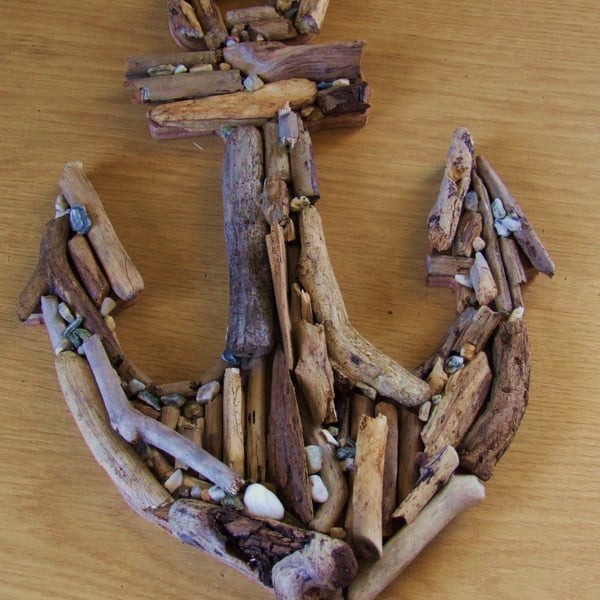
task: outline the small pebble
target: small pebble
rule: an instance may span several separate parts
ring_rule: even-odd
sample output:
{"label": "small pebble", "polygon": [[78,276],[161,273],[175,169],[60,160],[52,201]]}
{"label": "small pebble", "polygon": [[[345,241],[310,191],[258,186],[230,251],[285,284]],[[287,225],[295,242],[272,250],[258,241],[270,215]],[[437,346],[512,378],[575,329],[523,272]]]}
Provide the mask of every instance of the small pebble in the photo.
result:
{"label": "small pebble", "polygon": [[186,402],[187,402],[187,398],[180,394],[173,393],[173,394],[162,395],[160,398],[160,401],[163,406],[171,406],[179,408],[183,407]]}
{"label": "small pebble", "polygon": [[225,496],[221,502],[221,506],[232,508],[240,511],[244,510],[244,504],[241,498],[237,495],[225,494]]}
{"label": "small pebble", "polygon": [[187,67],[183,64],[178,64],[175,68],[173,72],[173,74],[177,74],[184,73],[188,71]]}
{"label": "small pebble", "polygon": [[510,232],[506,226],[505,227],[504,223],[502,219],[496,219],[494,222],[494,227],[496,231],[496,234],[501,237],[508,237],[510,236]]}
{"label": "small pebble", "polygon": [[503,219],[507,214],[507,213],[501,199],[496,197],[492,202],[491,207],[494,219]]}
{"label": "small pebble", "polygon": [[299,197],[294,197],[290,202],[290,211],[295,212],[299,212],[305,208],[310,206],[311,204],[310,200],[305,196],[301,196]]}
{"label": "small pebble", "polygon": [[454,275],[454,277],[455,281],[461,285],[470,289],[473,289],[473,284],[470,278],[470,277],[467,276],[463,274],[458,273]]}
{"label": "small pebble", "polygon": [[311,496],[313,501],[317,503],[322,503],[326,502],[329,496],[328,491],[322,479],[319,475],[314,474],[309,476],[309,480],[311,491]]}
{"label": "small pebble", "polygon": [[137,394],[137,398],[145,404],[158,411],[160,411],[162,407],[160,402],[158,398],[151,393],[145,390],[143,390]]}
{"label": "small pebble", "polygon": [[61,193],[56,198],[54,203],[55,213],[55,218],[58,218],[68,213],[69,211],[69,204]]}
{"label": "small pebble", "polygon": [[181,469],[178,469],[173,472],[163,484],[166,489],[171,493],[172,493],[176,490],[183,485],[183,473]]}
{"label": "small pebble", "polygon": [[183,412],[184,416],[190,419],[196,419],[204,414],[204,405],[199,403],[194,400],[188,400],[183,407]]}
{"label": "small pebble", "polygon": [[331,83],[332,87],[340,87],[349,86],[351,81],[347,78],[338,78]]}
{"label": "small pebble", "polygon": [[485,241],[480,237],[478,236],[474,238],[473,243],[473,250],[476,252],[480,252],[484,250],[486,246],[486,245]]}
{"label": "small pebble", "polygon": [[221,356],[222,360],[226,362],[231,366],[232,366],[236,367],[240,365],[240,362],[238,358],[230,352],[225,351]]}
{"label": "small pebble", "polygon": [[427,422],[429,418],[432,406],[431,401],[427,401],[423,403],[419,406],[418,416],[419,420],[423,422]]}
{"label": "small pebble", "polygon": [[450,355],[446,361],[444,367],[444,371],[449,374],[451,374],[457,371],[464,366],[464,358],[458,355]]}
{"label": "small pebble", "polygon": [[521,221],[518,215],[511,213],[502,219],[502,223],[507,230],[513,233],[521,230]]}
{"label": "small pebble", "polygon": [[227,494],[223,489],[215,485],[216,486],[212,486],[207,490],[209,498],[214,502],[222,502],[225,498]]}
{"label": "small pebble", "polygon": [[172,75],[175,71],[175,66],[171,64],[162,64],[164,65],[159,65],[151,67],[147,69],[147,74],[151,77],[161,76],[168,75]]}
{"label": "small pebble", "polygon": [[230,47],[235,45],[239,43],[239,39],[231,36],[230,36],[228,37],[227,37],[225,42],[225,46]]}
{"label": "small pebble", "polygon": [[92,225],[91,221],[84,206],[80,205],[73,205],[69,213],[70,224],[73,231],[82,235],[88,232]]}
{"label": "small pebble", "polygon": [[348,458],[354,458],[356,454],[356,449],[354,445],[345,445],[347,446],[340,447],[336,449],[336,457],[340,460],[344,460]]}
{"label": "small pebble", "polygon": [[68,304],[64,302],[60,302],[58,306],[58,311],[60,315],[67,323],[71,323],[76,319],[72,312]]}
{"label": "small pebble", "polygon": [[100,309],[100,314],[104,317],[110,315],[117,305],[116,301],[108,296],[103,299]]}
{"label": "small pebble", "polygon": [[332,538],[337,539],[346,539],[347,535],[347,534],[346,530],[342,527],[331,527],[329,531],[329,534]]}
{"label": "small pebble", "polygon": [[352,472],[354,471],[355,463],[355,459],[353,458],[347,458],[342,461],[341,462],[342,468],[344,472]]}
{"label": "small pebble", "polygon": [[309,475],[318,473],[322,467],[322,452],[321,448],[317,445],[309,445],[304,448],[305,452],[308,471]]}
{"label": "small pebble", "polygon": [[211,381],[199,387],[196,394],[196,402],[203,404],[206,404],[214,400],[220,392],[221,387],[219,381]]}
{"label": "small pebble", "polygon": [[243,83],[244,87],[249,91],[254,91],[261,88],[265,85],[261,78],[256,74],[251,74],[244,78]]}
{"label": "small pebble", "polygon": [[433,406],[434,406],[438,405],[441,401],[443,397],[441,394],[437,394],[433,396],[432,395],[431,402]]}
{"label": "small pebble", "polygon": [[472,190],[465,195],[464,204],[464,209],[474,212],[478,210],[478,206],[479,200],[477,192]]}
{"label": "small pebble", "polygon": [[133,378],[127,383],[127,390],[129,394],[133,396],[137,396],[138,394],[146,389],[146,385],[138,379]]}
{"label": "small pebble", "polygon": [[219,70],[223,71],[227,71],[232,69],[232,65],[226,62],[222,62],[220,63],[219,64]]}
{"label": "small pebble", "polygon": [[80,316],[76,316],[69,324],[65,329],[63,333],[64,337],[68,338],[72,334],[81,326],[83,322],[83,318]]}
{"label": "small pebble", "polygon": [[112,315],[108,315],[104,317],[104,320],[107,326],[110,331],[115,331],[116,329],[116,322],[114,318]]}

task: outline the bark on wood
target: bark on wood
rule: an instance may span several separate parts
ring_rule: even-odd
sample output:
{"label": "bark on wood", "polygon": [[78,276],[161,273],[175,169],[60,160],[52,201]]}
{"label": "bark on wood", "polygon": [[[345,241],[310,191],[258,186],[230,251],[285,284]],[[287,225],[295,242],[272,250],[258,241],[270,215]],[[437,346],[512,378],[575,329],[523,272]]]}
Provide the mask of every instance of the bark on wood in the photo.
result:
{"label": "bark on wood", "polygon": [[471,428],[458,449],[462,466],[484,480],[488,480],[496,464],[510,444],[521,422],[527,406],[530,375],[530,354],[527,330],[523,320],[519,319],[502,323],[498,329],[494,341],[493,357],[494,379],[490,399],[484,411]]}
{"label": "bark on wood", "polygon": [[239,368],[228,368],[225,372],[223,384],[223,462],[233,470],[244,475],[245,465],[244,423],[245,419],[245,396]]}
{"label": "bark on wood", "polygon": [[263,174],[263,146],[261,133],[257,128],[241,127],[234,129],[226,141],[223,165],[224,226],[230,278],[230,296],[226,351],[236,356],[258,356],[267,354],[272,350],[274,334],[274,308],[272,286],[265,239],[268,227],[261,213],[260,202]]}
{"label": "bark on wood", "polygon": [[225,42],[228,36],[228,32],[220,10],[215,0],[189,0],[193,7],[204,32],[204,40],[209,50],[215,50],[221,47]]}
{"label": "bark on wood", "polygon": [[269,119],[276,117],[278,110],[288,101],[292,109],[298,109],[313,104],[316,97],[316,84],[306,79],[289,79],[268,84],[254,91],[235,92],[227,95],[166,103],[153,108],[148,113],[149,122],[160,131],[173,129],[175,133],[182,131],[188,134],[217,131],[226,124],[250,121],[262,125]]}
{"label": "bark on wood", "polygon": [[115,294],[124,301],[133,301],[143,289],[144,285],[141,275],[128,255],[120,241],[107,215],[103,205],[95,189],[85,173],[81,162],[71,162],[66,165],[59,179],[60,189],[70,206],[79,205],[83,206],[91,220],[92,226],[86,235],[97,257],[101,264]]}
{"label": "bark on wood", "polygon": [[453,134],[449,148],[446,163],[446,167],[437,200],[429,214],[428,223],[429,240],[432,248],[439,251],[444,251],[451,247],[461,214],[464,198],[469,188],[473,163],[473,141],[468,130],[464,128],[458,128]]}
{"label": "bark on wood", "polygon": [[208,51],[194,51],[152,56],[135,56],[126,58],[126,71],[125,76],[127,80],[139,78],[144,78],[148,76],[148,70],[163,65],[183,65],[188,69],[195,66],[208,64],[215,65],[219,62],[219,53],[215,51]]}
{"label": "bark on wood", "polygon": [[266,357],[256,357],[251,360],[248,372],[248,380],[246,396],[246,455],[247,475],[250,480],[257,482],[264,482],[267,478],[267,462],[266,437],[267,431],[267,386],[266,377],[267,361]]}
{"label": "bark on wood", "polygon": [[227,94],[243,90],[242,81],[238,70],[231,69],[226,71],[219,70],[202,72],[182,73],[157,77],[147,77],[133,80],[128,84],[136,89],[131,100],[138,103],[151,102],[160,102]]}
{"label": "bark on wood", "polygon": [[450,377],[441,400],[435,407],[421,434],[427,456],[431,457],[438,453],[445,445],[457,446],[473,423],[487,397],[492,379],[492,374],[485,352],[479,352],[475,358]]}
{"label": "bark on wood", "polygon": [[416,485],[393,513],[393,518],[402,518],[406,524],[413,522],[418,515],[439,489],[445,485],[459,465],[458,455],[453,446],[447,445],[427,463],[422,467],[419,479]]}
{"label": "bark on wood", "polygon": [[339,288],[327,252],[320,216],[314,207],[309,207],[302,210],[299,217],[300,226],[301,254],[298,270],[300,280],[311,297],[314,311],[318,321],[325,325],[328,348],[331,359],[339,364],[342,370],[357,381],[362,381],[374,388],[380,395],[408,405],[418,405],[429,398],[429,389],[426,383],[410,374],[406,369],[374,347],[354,330],[350,324]]}
{"label": "bark on wood", "polygon": [[308,523],[313,517],[313,510],[304,447],[302,428],[296,395],[282,349],[278,348],[275,352],[273,363],[271,397],[268,421],[268,456],[272,479],[286,509],[294,514],[304,523]]}
{"label": "bark on wood", "polygon": [[67,242],[70,231],[68,214],[48,222],[43,230],[37,265],[28,283],[19,296],[16,311],[19,319],[24,322],[32,313],[39,312],[40,298],[45,295],[53,294],[68,304],[73,312],[83,317],[83,326],[102,337],[111,360],[116,364],[123,362],[123,354],[115,337],[73,273],[67,258]]}
{"label": "bark on wood", "polygon": [[296,17],[295,22],[296,27],[301,34],[318,34],[321,29],[326,13],[329,4],[329,0],[300,0]]}
{"label": "bark on wood", "polygon": [[422,450],[421,432],[423,424],[419,419],[417,414],[409,410],[405,407],[401,407],[399,415],[399,444],[398,479],[397,498],[398,502],[402,501],[413,488],[419,476],[419,471],[417,462],[417,458]]}
{"label": "bark on wood", "polygon": [[492,311],[488,306],[482,306],[476,312],[470,322],[459,335],[450,350],[465,357],[468,347],[473,354],[471,358],[467,357],[470,361],[472,357],[483,349],[501,321],[502,317],[498,312]]}
{"label": "bark on wood", "polygon": [[243,25],[255,21],[259,21],[267,19],[276,18],[280,16],[279,14],[273,6],[263,5],[265,6],[255,6],[228,10],[223,17],[228,28],[232,28],[233,26],[242,24]]}
{"label": "bark on wood", "polygon": [[472,183],[474,191],[478,194],[478,208],[479,212],[482,216],[482,235],[486,245],[484,252],[494,278],[498,291],[495,301],[496,310],[504,314],[510,314],[513,307],[505,270],[501,256],[498,239],[494,227],[494,219],[491,208],[489,197],[486,189],[477,173],[478,172],[472,171]]}
{"label": "bark on wood", "polygon": [[68,241],[68,250],[70,258],[82,284],[91,299],[97,307],[101,306],[102,302],[110,292],[110,285],[105,275],[97,261],[90,246],[87,241],[86,237],[82,235],[76,235]]}
{"label": "bark on wood", "polygon": [[382,553],[382,506],[385,451],[388,430],[387,419],[383,414],[373,418],[363,416],[360,423],[356,447],[355,472],[352,494],[352,541],[354,549],[361,555],[370,558],[380,558]]}
{"label": "bark on wood", "polygon": [[290,163],[293,193],[298,197],[304,196],[315,202],[319,198],[320,194],[315,163],[310,134],[304,127],[299,116],[296,115],[299,127],[298,136],[295,144],[290,149]]}
{"label": "bark on wood", "polygon": [[348,85],[337,86],[324,90],[318,92],[316,102],[323,115],[336,115],[350,113],[363,113],[370,107],[368,100],[370,94],[370,90],[366,82],[362,81],[357,83],[352,83]]}
{"label": "bark on wood", "polygon": [[382,557],[379,561],[362,566],[357,575],[349,586],[348,593],[348,600],[374,600],[379,593],[385,589],[458,514],[480,502],[485,498],[485,489],[477,477],[455,475],[450,481],[435,497],[412,523],[404,527],[385,544]]}
{"label": "bark on wood", "polygon": [[184,49],[194,51],[205,49],[206,47],[203,28],[191,3],[186,0],[167,0],[168,20],[169,30],[172,38],[177,45]]}
{"label": "bark on wood", "polygon": [[356,41],[316,45],[308,45],[288,46],[279,42],[269,42],[265,43],[247,42],[224,48],[223,52],[224,58],[234,68],[246,73],[256,73],[263,81],[270,82],[298,78],[309,79],[316,82],[347,78],[352,82],[360,77],[360,64],[364,42]]}
{"label": "bark on wood", "polygon": [[105,471],[130,507],[139,515],[156,524],[164,525],[164,521],[152,512],[155,508],[171,500],[169,493],[157,481],[149,471],[133,448],[111,429],[99,391],[87,361],[73,352],[65,351],[57,356],[55,365],[59,383],[66,402],[80,431],[82,436],[96,460]]}
{"label": "bark on wood", "polygon": [[263,134],[265,146],[265,175],[267,179],[272,178],[276,178],[285,182],[290,181],[291,177],[289,159],[289,155],[286,147],[281,144],[279,140],[279,127],[277,121],[269,121],[263,125]]}
{"label": "bark on wood", "polygon": [[476,161],[478,172],[485,184],[491,198],[500,198],[507,212],[517,214],[521,223],[521,229],[512,234],[535,268],[550,277],[555,273],[555,266],[549,254],[521,208],[497,173],[482,155],[478,155]]}

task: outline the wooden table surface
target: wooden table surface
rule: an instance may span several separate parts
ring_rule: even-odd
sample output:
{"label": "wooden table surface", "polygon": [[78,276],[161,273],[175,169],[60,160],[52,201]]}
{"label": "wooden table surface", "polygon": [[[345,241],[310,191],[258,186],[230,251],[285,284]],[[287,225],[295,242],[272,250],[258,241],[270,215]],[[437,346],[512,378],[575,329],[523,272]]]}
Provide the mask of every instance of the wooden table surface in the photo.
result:
{"label": "wooden table surface", "polygon": [[[383,595],[382,599],[574,599],[599,597],[600,495],[598,468],[600,414],[598,218],[600,131],[600,29],[596,3],[547,0],[441,3],[432,0],[363,2],[332,0],[321,41],[365,39],[364,74],[374,89],[369,125],[362,130],[321,133],[313,136],[322,196],[319,204],[333,262],[354,325],[374,343],[409,367],[418,364],[434,347],[454,314],[450,291],[424,287],[424,258],[427,252],[426,217],[436,197],[451,132],[458,126],[469,126],[480,151],[497,167],[558,264],[554,279],[538,276],[524,291],[534,363],[528,412],[513,444],[487,486],[487,501],[457,518]],[[1,156],[1,378],[2,420],[0,486],[0,598],[55,599],[264,598],[265,591],[132,514],[86,447],[59,392],[45,329],[21,326],[14,314],[15,301],[35,266],[42,226],[52,216],[58,176],[67,160],[82,160],[126,248],[145,278],[146,290],[137,304],[118,318],[118,339],[139,365],[161,383],[194,377],[222,351],[228,294],[220,190],[221,142],[218,138],[156,142],[147,133],[143,107],[132,105],[122,84],[125,56],[172,52],[164,1],[38,1],[1,3],[2,82],[0,86]]]}

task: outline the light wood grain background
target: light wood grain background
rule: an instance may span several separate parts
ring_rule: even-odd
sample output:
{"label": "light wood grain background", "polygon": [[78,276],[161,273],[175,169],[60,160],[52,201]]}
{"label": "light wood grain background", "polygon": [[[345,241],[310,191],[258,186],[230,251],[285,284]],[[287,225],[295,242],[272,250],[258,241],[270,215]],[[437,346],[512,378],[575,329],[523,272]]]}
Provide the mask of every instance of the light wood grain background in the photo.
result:
{"label": "light wood grain background", "polygon": [[[559,270],[552,281],[540,275],[524,292],[534,361],[529,409],[514,443],[489,482],[486,502],[456,519],[385,593],[382,599],[597,599],[600,540],[598,465],[600,416],[598,218],[600,131],[600,29],[596,2],[546,0],[469,2],[332,0],[321,41],[366,39],[364,72],[374,91],[370,123],[361,131],[321,133],[313,138],[322,192],[320,207],[334,266],[355,326],[382,349],[412,367],[431,351],[453,315],[453,301],[448,291],[424,287],[425,221],[437,192],[449,138],[455,126],[469,126],[479,150],[497,167],[551,252]],[[82,159],[122,240],[146,280],[146,289],[138,304],[118,318],[118,335],[126,351],[160,383],[194,376],[222,351],[226,319],[227,290],[220,190],[220,140],[154,142],[147,133],[143,108],[130,104],[122,85],[125,56],[172,51],[163,0],[1,2],[0,136],[1,284],[0,597],[4,599],[53,599],[264,598],[266,592],[135,516],[125,505],[83,443],[59,391],[45,330],[20,326],[14,315],[15,300],[35,266],[41,228],[52,215],[58,175],[67,160]],[[223,8],[255,3],[226,1]]]}

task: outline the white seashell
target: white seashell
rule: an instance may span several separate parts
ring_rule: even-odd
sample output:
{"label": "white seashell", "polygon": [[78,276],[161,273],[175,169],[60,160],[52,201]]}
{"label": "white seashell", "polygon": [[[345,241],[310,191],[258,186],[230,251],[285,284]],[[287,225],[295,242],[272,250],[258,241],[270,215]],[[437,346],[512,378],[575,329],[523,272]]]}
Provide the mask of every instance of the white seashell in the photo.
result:
{"label": "white seashell", "polygon": [[117,305],[116,301],[112,298],[107,296],[107,297],[103,299],[100,309],[100,313],[103,317],[107,317],[116,307]]}
{"label": "white seashell", "polygon": [[212,381],[205,384],[198,388],[196,395],[196,402],[203,404],[207,404],[216,398],[216,397],[220,392],[220,383],[217,381]]}
{"label": "white seashell", "polygon": [[317,473],[321,470],[322,466],[322,451],[320,447],[316,445],[310,445],[305,447],[305,451],[306,459],[308,470],[309,475]]}
{"label": "white seashell", "polygon": [[322,479],[319,475],[314,474],[309,476],[309,481],[311,489],[311,496],[313,501],[317,503],[322,503],[326,502],[329,496],[328,491]]}
{"label": "white seashell", "polygon": [[175,470],[163,484],[166,489],[171,493],[172,493],[176,490],[183,485],[183,473],[181,469]]}
{"label": "white seashell", "polygon": [[262,485],[257,483],[253,483],[248,486],[244,493],[243,503],[248,514],[256,517],[276,519],[279,520],[283,518],[285,511],[283,506],[275,494]]}

